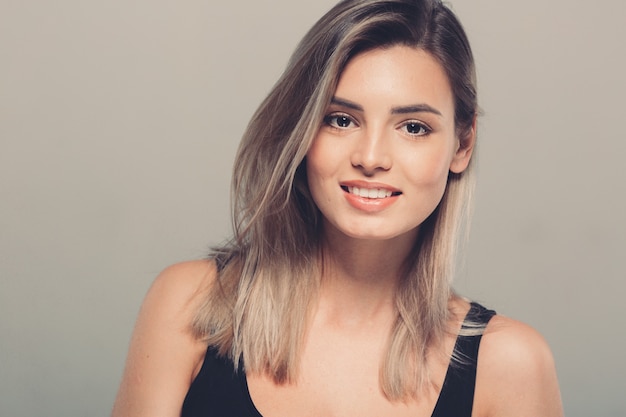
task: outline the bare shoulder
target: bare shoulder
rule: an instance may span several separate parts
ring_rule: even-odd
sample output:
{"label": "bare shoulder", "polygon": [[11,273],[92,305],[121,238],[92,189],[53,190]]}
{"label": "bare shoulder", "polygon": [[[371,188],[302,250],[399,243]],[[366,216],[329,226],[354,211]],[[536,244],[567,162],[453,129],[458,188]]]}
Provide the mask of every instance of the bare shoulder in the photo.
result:
{"label": "bare shoulder", "polygon": [[135,333],[145,330],[150,330],[165,336],[168,331],[172,331],[187,338],[191,336],[191,322],[201,304],[205,299],[217,274],[214,261],[198,260],[175,264],[164,269],[156,278],[147,293],[141,308],[135,329]]}
{"label": "bare shoulder", "polygon": [[208,291],[216,277],[216,267],[214,261],[204,260],[197,260],[184,262],[172,265],[163,270],[156,278],[148,293],[145,302],[155,298],[157,302],[174,303],[183,303],[179,306],[183,307],[192,304],[195,299]]}
{"label": "bare shoulder", "polygon": [[206,346],[202,341],[195,338],[191,330],[191,323],[199,307],[205,298],[216,276],[216,268],[213,261],[193,261],[176,264],[167,268],[158,275],[148,292],[141,307],[132,336],[123,377],[113,411],[113,416],[178,416],[185,395],[206,350]]}
{"label": "bare shoulder", "polygon": [[553,356],[545,339],[533,328],[521,322],[497,314],[492,318],[483,335],[479,351],[474,414],[481,417],[495,416],[504,417],[539,415],[545,417],[561,417],[563,414],[559,389]]}

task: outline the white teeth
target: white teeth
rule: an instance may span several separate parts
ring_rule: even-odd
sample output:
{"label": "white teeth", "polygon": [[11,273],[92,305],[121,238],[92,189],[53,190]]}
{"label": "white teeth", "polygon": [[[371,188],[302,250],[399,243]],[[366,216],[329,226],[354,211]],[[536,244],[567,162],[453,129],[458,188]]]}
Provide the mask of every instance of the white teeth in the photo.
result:
{"label": "white teeth", "polygon": [[348,187],[348,191],[352,194],[354,194],[364,198],[379,199],[390,197],[392,194],[392,192],[388,190],[377,188],[372,189],[364,188],[352,187]]}

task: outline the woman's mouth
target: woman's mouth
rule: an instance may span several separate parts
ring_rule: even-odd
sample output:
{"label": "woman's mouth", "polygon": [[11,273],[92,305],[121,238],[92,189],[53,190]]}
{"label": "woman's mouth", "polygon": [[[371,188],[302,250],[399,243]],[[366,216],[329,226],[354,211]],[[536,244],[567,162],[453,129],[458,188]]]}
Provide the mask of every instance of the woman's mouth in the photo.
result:
{"label": "woman's mouth", "polygon": [[392,196],[396,196],[401,194],[401,192],[395,192],[382,188],[369,188],[350,186],[343,186],[342,184],[341,188],[346,192],[363,198],[376,199],[381,199],[388,198]]}

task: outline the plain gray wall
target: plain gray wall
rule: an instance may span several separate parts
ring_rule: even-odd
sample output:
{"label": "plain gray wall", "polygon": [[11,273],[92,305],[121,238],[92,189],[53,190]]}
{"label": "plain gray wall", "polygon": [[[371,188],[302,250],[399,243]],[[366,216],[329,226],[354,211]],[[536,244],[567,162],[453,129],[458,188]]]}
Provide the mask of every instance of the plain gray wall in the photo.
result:
{"label": "plain gray wall", "polygon": [[[203,256],[210,245],[222,241],[229,234],[228,191],[232,159],[240,136],[250,116],[279,75],[298,39],[335,1],[260,0],[241,2],[115,0],[96,2],[80,0],[35,1],[2,0],[0,12],[0,416],[104,416],[109,413],[119,381],[133,322],[141,301],[154,276],[169,263]],[[602,2],[458,0],[452,2],[467,30],[476,55],[481,105],[485,112],[480,122],[480,172],[475,219],[465,265],[456,283],[461,292],[539,329],[553,347],[568,417],[613,417],[625,415],[624,302],[626,267],[625,138],[626,3],[620,0]]]}

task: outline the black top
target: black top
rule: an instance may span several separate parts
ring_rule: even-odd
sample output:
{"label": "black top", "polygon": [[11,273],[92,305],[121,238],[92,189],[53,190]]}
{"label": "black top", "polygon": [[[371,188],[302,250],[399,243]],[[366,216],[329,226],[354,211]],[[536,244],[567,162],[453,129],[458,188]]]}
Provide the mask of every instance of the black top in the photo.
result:
{"label": "black top", "polygon": [[[218,356],[216,349],[209,346],[202,368],[190,387],[183,404],[181,417],[263,417],[256,408],[251,398],[241,360],[239,371],[235,372],[233,362],[228,359]],[[454,350],[463,360],[463,364],[449,365],[441,391],[433,412],[432,417],[471,417],[475,385],[477,359],[481,335],[476,336],[458,336]],[[473,302],[465,320],[486,325],[495,313]]]}

